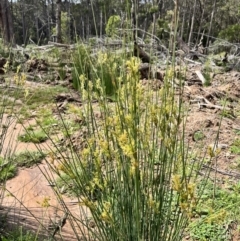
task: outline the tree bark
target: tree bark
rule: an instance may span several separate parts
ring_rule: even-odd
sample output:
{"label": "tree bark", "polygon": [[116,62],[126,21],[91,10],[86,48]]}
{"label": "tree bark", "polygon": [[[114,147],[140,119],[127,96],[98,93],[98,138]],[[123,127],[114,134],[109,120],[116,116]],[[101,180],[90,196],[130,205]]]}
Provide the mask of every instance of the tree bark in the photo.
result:
{"label": "tree bark", "polygon": [[201,12],[201,17],[200,21],[199,26],[197,37],[197,41],[196,42],[197,44],[200,39],[202,34],[201,34],[203,23],[205,11],[205,2],[204,0],[202,5],[200,0],[199,0]]}
{"label": "tree bark", "polygon": [[193,12],[191,22],[190,32],[189,35],[188,42],[188,46],[190,46],[192,38],[193,27],[194,25],[195,17],[196,7],[196,3],[197,1],[196,0],[194,1]]}
{"label": "tree bark", "polygon": [[12,17],[10,10],[10,8],[8,0],[2,0],[0,3],[0,26],[4,43],[9,44],[9,43],[14,44],[15,44],[13,32],[13,28]]}
{"label": "tree bark", "polygon": [[57,0],[56,3],[56,38],[58,43],[61,43],[62,41],[61,23],[61,0]]}
{"label": "tree bark", "polygon": [[216,0],[214,0],[213,8],[212,11],[211,16],[209,29],[208,33],[206,46],[208,47],[209,43],[209,38],[211,33],[212,27],[213,18],[216,10]]}

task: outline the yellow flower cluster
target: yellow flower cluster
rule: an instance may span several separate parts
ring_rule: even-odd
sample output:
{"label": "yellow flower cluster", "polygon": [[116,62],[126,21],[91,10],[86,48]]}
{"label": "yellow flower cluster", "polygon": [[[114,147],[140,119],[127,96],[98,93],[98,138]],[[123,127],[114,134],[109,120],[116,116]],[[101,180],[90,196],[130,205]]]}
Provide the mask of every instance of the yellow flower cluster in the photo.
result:
{"label": "yellow flower cluster", "polygon": [[148,200],[148,204],[150,209],[154,211],[154,213],[157,213],[159,209],[160,203],[152,198],[151,196]]}
{"label": "yellow flower cluster", "polygon": [[108,61],[108,57],[107,53],[102,52],[100,51],[97,56],[97,64],[101,65],[107,62]]}
{"label": "yellow flower cluster", "polygon": [[24,73],[20,73],[21,66],[20,64],[17,68],[16,74],[14,76],[14,80],[16,84],[21,86],[25,85],[26,81],[26,75]]}
{"label": "yellow flower cluster", "polygon": [[188,215],[191,215],[193,210],[196,206],[195,188],[195,184],[191,183],[187,183],[186,181],[181,180],[181,176],[179,175],[174,175],[172,181],[172,189],[178,193],[179,193],[180,197],[180,206],[182,210],[187,212]]}
{"label": "yellow flower cluster", "polygon": [[134,76],[139,76],[139,69],[140,63],[140,59],[135,57],[132,57],[128,62],[127,60],[126,65],[128,69],[128,73],[127,78],[128,76],[129,80]]}
{"label": "yellow flower cluster", "polygon": [[42,207],[46,207],[46,208],[50,206],[49,200],[50,201],[51,200],[50,197],[44,197],[43,201],[41,203],[37,202],[37,203],[41,204]]}
{"label": "yellow flower cluster", "polygon": [[89,209],[93,211],[94,210],[96,209],[96,204],[92,201],[87,198],[83,198],[81,203],[79,203],[79,205],[83,205],[82,204],[89,208]]}
{"label": "yellow flower cluster", "polygon": [[103,209],[101,213],[101,216],[100,216],[103,221],[107,223],[112,223],[113,221],[112,216],[110,210],[112,210],[112,208],[110,202],[103,202],[103,206],[102,210]]}
{"label": "yellow flower cluster", "polygon": [[85,89],[85,85],[86,85],[88,81],[85,75],[83,75],[83,74],[79,76],[80,84],[80,88],[83,100],[87,100],[89,98],[89,94],[87,90]]}

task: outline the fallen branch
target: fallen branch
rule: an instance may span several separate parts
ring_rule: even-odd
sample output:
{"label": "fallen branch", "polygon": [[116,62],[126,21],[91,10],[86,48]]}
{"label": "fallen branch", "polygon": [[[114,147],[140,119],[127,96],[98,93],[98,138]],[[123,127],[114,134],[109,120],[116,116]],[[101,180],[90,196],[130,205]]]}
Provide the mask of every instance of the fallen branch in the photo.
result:
{"label": "fallen branch", "polygon": [[194,72],[196,73],[198,77],[201,81],[203,85],[205,84],[206,80],[202,74],[201,71],[197,70]]}
{"label": "fallen branch", "polygon": [[205,107],[212,109],[229,110],[232,110],[230,108],[226,107],[224,107],[212,104],[199,103],[200,107],[202,106]]}
{"label": "fallen branch", "polygon": [[205,164],[203,164],[203,168],[209,169],[216,172],[221,174],[223,175],[232,176],[230,177],[240,178],[240,173],[232,172],[230,172],[222,170],[209,166]]}
{"label": "fallen branch", "polygon": [[48,45],[52,45],[58,47],[60,47],[72,49],[76,47],[76,44],[68,45],[70,44],[63,44],[54,42],[48,41]]}

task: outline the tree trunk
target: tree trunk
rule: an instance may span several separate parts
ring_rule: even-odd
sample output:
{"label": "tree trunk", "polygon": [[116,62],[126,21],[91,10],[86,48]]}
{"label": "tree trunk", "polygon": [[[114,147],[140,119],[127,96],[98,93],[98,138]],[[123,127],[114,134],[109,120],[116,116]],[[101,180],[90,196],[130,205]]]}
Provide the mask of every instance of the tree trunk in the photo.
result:
{"label": "tree trunk", "polygon": [[56,39],[58,43],[61,43],[62,41],[61,24],[61,0],[57,0],[56,3]]}
{"label": "tree trunk", "polygon": [[191,22],[190,33],[189,34],[188,45],[189,47],[192,39],[192,35],[195,18],[196,6],[196,0],[194,1],[193,12]]}
{"label": "tree trunk", "polygon": [[100,38],[102,38],[103,32],[103,12],[101,7],[100,14]]}
{"label": "tree trunk", "polygon": [[23,1],[22,6],[22,31],[23,41],[24,45],[26,41],[26,29],[25,24],[26,26],[25,21],[25,4]]}
{"label": "tree trunk", "polygon": [[[201,6],[203,6],[199,9],[201,9],[201,17],[200,21],[199,26],[197,37],[197,44],[200,38],[201,38],[201,34],[204,17],[205,11],[205,0]],[[201,5],[201,2],[200,3]]]}
{"label": "tree trunk", "polygon": [[211,32],[212,28],[212,24],[214,15],[216,8],[216,0],[214,2],[214,3],[211,15],[210,24],[208,33],[206,46],[208,47],[209,43],[209,39]]}
{"label": "tree trunk", "polygon": [[39,28],[38,17],[36,16],[35,18],[36,30],[37,44],[39,44]]}
{"label": "tree trunk", "polygon": [[181,6],[183,10],[182,23],[181,27],[180,38],[183,39],[184,35],[185,22],[187,21],[185,21],[187,9],[186,8],[186,2],[185,0],[182,6]]}
{"label": "tree trunk", "polygon": [[48,28],[47,35],[48,33],[47,39],[49,40],[51,36],[51,30],[50,19],[50,15],[49,10],[50,2],[51,1],[47,0],[46,4],[47,16],[47,30]]}
{"label": "tree trunk", "polygon": [[4,42],[4,43],[8,43],[15,44],[14,40],[13,29],[12,16],[10,10],[10,8],[8,0],[1,0],[0,5],[0,26]]}

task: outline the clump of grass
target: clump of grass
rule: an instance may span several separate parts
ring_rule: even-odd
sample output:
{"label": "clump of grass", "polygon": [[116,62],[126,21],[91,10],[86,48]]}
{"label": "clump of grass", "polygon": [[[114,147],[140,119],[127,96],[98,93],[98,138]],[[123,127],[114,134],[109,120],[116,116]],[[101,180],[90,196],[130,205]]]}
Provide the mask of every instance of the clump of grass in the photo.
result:
{"label": "clump of grass", "polygon": [[[132,239],[153,240],[182,240],[184,229],[197,206],[200,195],[195,185],[198,171],[201,167],[201,160],[196,164],[188,161],[188,156],[183,136],[184,130],[184,121],[181,109],[181,103],[174,100],[174,90],[171,84],[174,77],[174,68],[169,67],[166,73],[164,87],[160,90],[155,92],[149,89],[145,91],[139,80],[139,60],[134,57],[126,62],[128,71],[126,77],[117,79],[119,81],[116,90],[116,102],[109,104],[107,100],[107,95],[104,84],[95,85],[97,95],[93,96],[89,89],[82,85],[80,90],[86,103],[81,109],[85,118],[87,131],[84,144],[81,150],[67,148],[72,155],[70,159],[62,159],[59,166],[53,170],[60,176],[57,180],[57,186],[59,190],[64,186],[64,191],[81,199],[81,203],[89,209],[98,229],[91,230],[87,223],[82,221],[89,230],[88,235],[97,240],[128,240]],[[96,120],[92,103],[93,98],[97,98],[103,121]],[[171,228],[166,224],[171,223]]]}
{"label": "clump of grass", "polygon": [[38,144],[36,143],[41,143],[45,142],[48,138],[48,136],[44,130],[40,129],[38,130],[32,131],[28,131],[23,134],[22,134],[18,136],[18,140],[22,142],[30,142],[34,143]]}
{"label": "clump of grass", "polygon": [[9,179],[13,177],[17,174],[17,168],[15,164],[10,160],[5,160],[4,158],[0,157],[0,183],[2,183]]}
{"label": "clump of grass", "polygon": [[74,66],[72,70],[73,87],[78,90],[80,89],[80,87],[79,76],[84,75],[85,75],[87,79],[90,79],[91,67],[90,51],[89,47],[83,44],[79,44],[77,49],[75,53],[73,54],[72,59],[73,57]]}
{"label": "clump of grass", "polygon": [[101,86],[101,90],[108,96],[114,96],[121,83],[126,76],[125,62],[126,56],[124,52],[118,53],[103,52],[99,51],[94,57],[90,57],[88,46],[80,45],[76,52],[77,58],[74,54],[74,60],[75,66],[72,73],[73,79],[73,87],[79,90],[84,87],[87,90],[96,92],[101,95],[104,93],[99,93],[99,85]]}
{"label": "clump of grass", "polygon": [[41,162],[46,156],[47,155],[42,152],[38,151],[29,152],[31,151],[24,151],[26,152],[21,152],[17,154],[15,154],[12,158],[12,162],[16,165],[20,167],[30,167]]}
{"label": "clump of grass", "polygon": [[[175,73],[174,64],[167,68],[162,89],[155,92],[151,89],[144,89],[140,82],[139,70],[140,60],[134,57],[128,59],[124,58],[119,69],[115,59],[108,61],[111,55],[99,53],[100,62],[92,61],[89,52],[80,52],[76,64],[76,87],[80,91],[84,103],[81,108],[82,115],[85,119],[84,134],[84,143],[79,145],[79,149],[74,146],[73,139],[69,136],[70,147],[65,148],[72,158],[67,158],[57,149],[56,156],[61,156],[58,166],[51,166],[52,170],[58,175],[62,182],[58,182],[55,191],[63,203],[60,187],[65,185],[78,199],[81,205],[90,212],[90,215],[77,221],[83,223],[77,227],[87,240],[153,240],[176,241],[182,240],[184,231],[191,217],[195,214],[204,186],[196,187],[197,180],[202,179],[204,184],[208,176],[200,177],[198,175],[205,159],[203,158],[196,162],[189,158],[188,149],[185,142],[185,120],[183,116],[181,94],[178,100],[175,99],[175,90],[173,86]],[[94,112],[93,100],[97,100],[103,120],[98,120]],[[93,219],[96,225],[95,229],[89,226],[88,218]],[[109,103],[109,95],[115,95],[115,102]],[[209,158],[217,158],[213,150]],[[112,87],[113,91],[108,92],[108,85]],[[177,19],[177,13],[177,5],[174,13]],[[74,220],[75,214],[68,210],[71,214]],[[77,66],[81,64],[78,72]],[[62,205],[66,210],[66,204]],[[80,227],[84,225],[84,230]]]}
{"label": "clump of grass", "polygon": [[[38,238],[38,234],[36,234],[30,231],[24,230],[22,226],[17,228],[16,228],[7,232],[5,232],[2,234],[0,234],[0,237],[2,241],[30,241],[39,240]],[[47,241],[46,239],[43,240]]]}
{"label": "clump of grass", "polygon": [[205,137],[204,133],[201,131],[197,131],[195,132],[193,137],[195,141],[200,141],[204,139]]}
{"label": "clump of grass", "polygon": [[211,75],[212,71],[211,67],[210,64],[211,66],[211,61],[209,60],[205,63],[204,68],[203,75],[205,79],[204,87],[205,85],[206,87],[211,85],[212,77]]}
{"label": "clump of grass", "polygon": [[240,139],[236,138],[238,139],[235,139],[230,148],[231,153],[236,154],[240,154]]}

